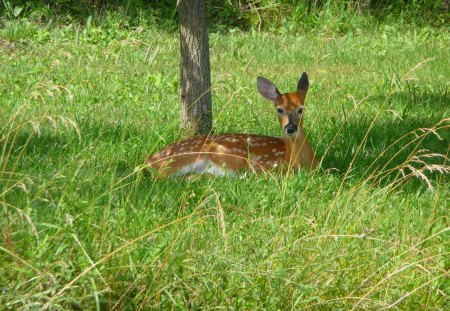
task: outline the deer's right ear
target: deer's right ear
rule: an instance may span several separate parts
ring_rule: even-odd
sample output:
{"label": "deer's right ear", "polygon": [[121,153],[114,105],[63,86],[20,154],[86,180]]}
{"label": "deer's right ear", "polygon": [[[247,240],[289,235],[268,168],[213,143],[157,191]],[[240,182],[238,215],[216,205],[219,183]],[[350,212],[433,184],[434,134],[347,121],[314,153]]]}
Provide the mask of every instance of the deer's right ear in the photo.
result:
{"label": "deer's right ear", "polygon": [[263,97],[274,102],[276,102],[277,99],[280,94],[275,85],[273,82],[263,77],[258,77],[257,80],[257,86],[260,93]]}

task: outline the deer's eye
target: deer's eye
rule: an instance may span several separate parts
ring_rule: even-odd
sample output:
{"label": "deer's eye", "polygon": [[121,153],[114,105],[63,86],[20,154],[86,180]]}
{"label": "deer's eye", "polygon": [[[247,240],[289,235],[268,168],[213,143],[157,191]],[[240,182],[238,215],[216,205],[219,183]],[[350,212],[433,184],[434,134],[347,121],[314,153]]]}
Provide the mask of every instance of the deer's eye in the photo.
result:
{"label": "deer's eye", "polygon": [[281,108],[277,108],[277,112],[280,114],[284,113],[284,110]]}
{"label": "deer's eye", "polygon": [[304,107],[302,106],[301,106],[297,109],[297,113],[300,114],[303,112]]}

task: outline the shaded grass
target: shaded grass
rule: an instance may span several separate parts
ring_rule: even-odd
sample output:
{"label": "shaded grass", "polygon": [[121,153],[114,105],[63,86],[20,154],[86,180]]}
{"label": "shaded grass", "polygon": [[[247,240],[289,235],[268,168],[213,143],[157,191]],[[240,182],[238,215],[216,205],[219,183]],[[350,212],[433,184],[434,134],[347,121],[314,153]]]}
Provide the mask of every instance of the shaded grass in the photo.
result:
{"label": "shaded grass", "polygon": [[[445,309],[448,304],[448,235],[449,175],[424,171],[425,180],[406,171],[415,157],[421,154],[441,154],[425,159],[425,168],[437,163],[443,174],[449,149],[448,33],[443,31],[395,32],[343,37],[331,34],[274,36],[268,33],[211,34],[215,132],[243,132],[279,136],[279,130],[271,104],[258,97],[254,78],[261,74],[276,82],[282,92],[293,90],[299,74],[306,69],[312,81],[306,104],[305,128],[318,155],[324,158],[319,172],[258,177],[248,173],[237,179],[196,177],[155,182],[140,173],[144,156],[183,136],[178,129],[178,45],[175,37],[157,31],[138,29],[104,37],[104,29],[89,29],[77,36],[77,27],[41,29],[45,35],[42,41],[25,31],[18,38],[10,28],[1,31],[2,49],[0,65],[1,90],[0,227],[0,305],[10,309],[51,307],[55,309],[82,308],[206,308],[215,306],[232,308],[359,309]],[[8,27],[37,27],[17,24]],[[438,123],[440,130],[429,131]]]}

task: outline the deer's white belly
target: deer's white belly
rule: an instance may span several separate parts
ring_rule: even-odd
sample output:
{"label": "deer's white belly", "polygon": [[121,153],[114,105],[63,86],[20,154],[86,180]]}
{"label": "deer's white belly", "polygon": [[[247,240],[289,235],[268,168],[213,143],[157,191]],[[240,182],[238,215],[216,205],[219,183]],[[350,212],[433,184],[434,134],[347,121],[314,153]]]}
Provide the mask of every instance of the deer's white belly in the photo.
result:
{"label": "deer's white belly", "polygon": [[233,176],[234,172],[221,166],[217,166],[216,164],[209,160],[200,160],[193,163],[185,166],[179,169],[173,176],[179,176],[191,174],[201,174],[206,173],[214,175],[223,177],[224,176]]}

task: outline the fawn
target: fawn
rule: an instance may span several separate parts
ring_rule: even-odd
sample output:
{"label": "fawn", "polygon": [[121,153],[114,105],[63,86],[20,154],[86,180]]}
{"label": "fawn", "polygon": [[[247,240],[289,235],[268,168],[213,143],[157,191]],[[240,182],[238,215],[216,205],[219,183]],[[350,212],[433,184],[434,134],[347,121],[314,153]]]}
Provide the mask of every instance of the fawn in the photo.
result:
{"label": "fawn", "polygon": [[245,169],[249,169],[258,173],[267,170],[293,167],[294,171],[300,168],[311,169],[316,168],[319,162],[312,149],[303,128],[304,104],[309,85],[309,80],[305,71],[298,81],[296,92],[281,94],[273,82],[263,77],[257,77],[257,86],[261,95],[275,104],[279,122],[283,130],[283,138],[246,134],[231,134],[211,135],[194,137],[170,144],[160,151],[148,157],[145,162],[156,177],[175,176],[190,174],[208,173],[221,176],[226,175],[232,175],[237,172]]}

